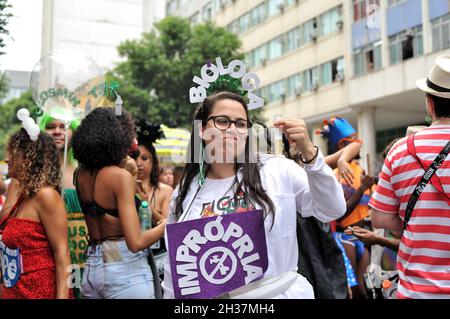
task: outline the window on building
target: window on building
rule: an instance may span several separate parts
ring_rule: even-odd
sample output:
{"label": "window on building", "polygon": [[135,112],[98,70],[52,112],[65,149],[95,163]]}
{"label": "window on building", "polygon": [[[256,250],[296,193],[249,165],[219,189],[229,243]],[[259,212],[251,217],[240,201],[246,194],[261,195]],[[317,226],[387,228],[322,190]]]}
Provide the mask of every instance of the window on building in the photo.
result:
{"label": "window on building", "polygon": [[354,75],[357,76],[364,74],[364,58],[363,51],[360,49],[358,49],[354,51],[353,55],[354,71]]}
{"label": "window on building", "polygon": [[286,6],[285,1],[286,0],[268,0],[266,1],[267,5],[267,9],[268,17],[271,17],[280,13],[283,11],[285,6]]}
{"label": "window on building", "polygon": [[302,43],[302,27],[298,26],[287,33],[287,48],[286,48],[288,52],[292,51],[300,47]]}
{"label": "window on building", "polygon": [[[396,128],[376,132],[376,151],[377,153],[381,153],[391,141],[395,139],[400,137],[404,137],[406,132],[407,128],[406,126],[402,127]],[[424,125],[420,123],[416,125]]]}
{"label": "window on building", "polygon": [[342,23],[342,16],[341,12],[342,10],[340,6],[326,12],[319,17],[319,35],[322,36],[338,31],[340,27],[340,23]]}
{"label": "window on building", "polygon": [[233,33],[236,34],[240,33],[239,32],[239,22],[240,21],[236,20],[234,21],[228,26],[228,30]]}
{"label": "window on building", "polygon": [[418,56],[423,55],[423,45],[422,26],[407,30],[393,36],[389,37],[389,43],[390,63],[395,64],[408,59]]}
{"label": "window on building", "polygon": [[269,84],[269,102],[272,102],[281,100],[286,97],[285,82],[285,80],[281,80],[271,84],[270,86]]}
{"label": "window on building", "polygon": [[269,42],[269,54],[268,58],[271,59],[271,60],[281,56],[284,52],[285,37],[286,36],[282,35]]}
{"label": "window on building", "polygon": [[167,8],[166,6],[167,15],[174,15],[178,8],[178,0],[171,0],[167,2]]}
{"label": "window on building", "polygon": [[287,84],[286,97],[290,97],[298,95],[300,95],[302,90],[302,81],[301,74],[295,74],[297,75],[290,76],[287,80]]}
{"label": "window on building", "polygon": [[318,67],[314,67],[314,68],[307,70],[303,72],[303,87],[304,91],[312,91],[318,88],[320,84],[319,82],[319,78],[320,68]]}
{"label": "window on building", "polygon": [[227,4],[230,3],[231,0],[215,0],[215,7],[216,11],[219,11],[224,10]]}
{"label": "window on building", "polygon": [[320,68],[321,71],[320,76],[320,83],[319,81],[320,86],[325,86],[341,80],[344,78],[344,60],[343,58],[339,58],[326,63],[321,65]]}
{"label": "window on building", "polygon": [[382,66],[381,53],[381,41],[374,43],[370,44],[362,48],[355,50],[353,55],[354,57],[354,75],[356,76],[369,73],[373,71],[379,70]]}
{"label": "window on building", "polygon": [[326,63],[321,65],[320,83],[319,83],[321,86],[328,85],[332,84],[333,80],[332,79],[332,63],[330,62]]}
{"label": "window on building", "polygon": [[450,48],[450,14],[446,15],[438,18],[432,21],[432,30],[433,38],[432,36],[433,46],[433,51],[437,51],[446,49]]}
{"label": "window on building", "polygon": [[303,43],[301,44],[305,44],[314,41],[316,38],[317,40],[317,24],[316,19],[311,19],[303,24],[302,33],[302,37]]}
{"label": "window on building", "polygon": [[212,18],[212,2],[210,2],[204,6],[202,10],[202,17],[203,21],[210,21]]}
{"label": "window on building", "polygon": [[239,18],[239,33],[242,33],[247,31],[250,27],[250,14],[248,13]]}
{"label": "window on building", "polygon": [[336,65],[336,74],[333,73],[333,81],[339,80],[339,81],[344,79],[345,75],[345,61],[344,57],[342,57],[338,59]]}
{"label": "window on building", "polygon": [[266,7],[265,3],[262,3],[250,11],[251,23],[252,27],[262,22],[266,19]]}
{"label": "window on building", "polygon": [[267,45],[265,44],[257,48],[253,51],[253,62],[255,67],[263,65],[267,62],[267,56],[268,58],[267,51]]}

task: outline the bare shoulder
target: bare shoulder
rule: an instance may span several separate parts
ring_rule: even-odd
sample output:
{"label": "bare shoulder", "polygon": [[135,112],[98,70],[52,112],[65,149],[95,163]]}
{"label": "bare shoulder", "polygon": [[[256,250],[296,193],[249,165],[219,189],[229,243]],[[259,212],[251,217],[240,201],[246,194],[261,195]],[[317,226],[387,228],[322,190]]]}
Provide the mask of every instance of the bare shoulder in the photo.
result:
{"label": "bare shoulder", "polygon": [[121,193],[125,189],[134,189],[135,185],[135,180],[130,172],[117,166],[109,166],[111,167],[106,167],[101,170],[98,176],[98,180],[101,180],[101,184],[105,187],[110,190],[114,193]]}
{"label": "bare shoulder", "polygon": [[40,202],[44,202],[50,200],[62,199],[61,198],[60,194],[53,188],[51,187],[43,187],[37,192],[36,196],[36,200]]}
{"label": "bare shoulder", "polygon": [[101,174],[101,178],[105,178],[109,181],[115,181],[120,180],[122,181],[133,180],[133,175],[132,177],[131,173],[124,169],[117,166],[110,166],[102,169],[99,173],[99,178]]}
{"label": "bare shoulder", "polygon": [[[59,204],[63,203],[62,197],[58,191],[51,187],[42,187],[37,193],[35,197],[35,200],[37,207],[43,209],[45,211],[50,208],[54,208]],[[42,210],[38,209],[38,212]]]}
{"label": "bare shoulder", "polygon": [[163,183],[159,183],[159,189],[161,193],[161,194],[166,195],[171,195],[173,191],[173,189],[172,187],[168,185]]}

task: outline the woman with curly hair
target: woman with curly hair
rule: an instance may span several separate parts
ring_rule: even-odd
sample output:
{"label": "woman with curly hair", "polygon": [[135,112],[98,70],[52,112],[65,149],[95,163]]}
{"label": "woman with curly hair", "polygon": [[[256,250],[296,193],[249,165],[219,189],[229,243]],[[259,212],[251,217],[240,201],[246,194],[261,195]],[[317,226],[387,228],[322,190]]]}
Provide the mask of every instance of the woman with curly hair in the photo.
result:
{"label": "woman with curly hair", "polygon": [[66,122],[57,118],[67,112],[65,108],[54,107],[49,114],[46,111],[40,119],[39,124],[40,130],[51,136],[56,146],[61,164],[64,160],[64,153],[67,133],[68,149],[67,158],[64,172],[62,172],[63,178],[63,197],[67,213],[68,223],[68,235],[70,254],[72,265],[77,265],[80,270],[80,275],[74,267],[74,274],[78,275],[77,285],[74,288],[74,293],[77,299],[80,297],[79,286],[79,280],[84,267],[85,251],[87,247],[87,227],[81,209],[73,183],[73,174],[78,164],[73,155],[73,151],[71,145],[71,140],[73,133],[79,125],[79,120],[75,119],[70,122],[66,129]]}
{"label": "woman with curly hair", "polygon": [[67,220],[63,200],[59,194],[61,176],[59,159],[54,142],[48,135],[40,133],[36,141],[32,141],[25,129],[21,129],[9,139],[8,150],[9,159],[8,163],[9,175],[17,181],[21,190],[19,198],[14,206],[6,216],[0,221],[1,237],[0,250],[3,256],[3,275],[2,298],[8,299],[19,298],[42,298],[46,299],[61,298],[68,298],[71,294],[67,281],[70,275],[70,260],[67,239]]}
{"label": "woman with curly hair", "polygon": [[129,114],[125,112],[120,116],[116,116],[113,109],[107,108],[97,108],[85,118],[73,136],[73,145],[74,155],[81,166],[75,172],[74,181],[91,238],[87,253],[81,289],[83,298],[97,299],[102,298],[112,299],[125,298],[134,298],[145,299],[154,297],[154,291],[152,279],[152,273],[147,261],[149,254],[149,247],[164,234],[165,219],[157,226],[150,230],[141,232],[139,222],[135,198],[136,187],[134,178],[130,172],[120,167],[121,163],[126,159],[131,148],[134,135],[134,124]]}

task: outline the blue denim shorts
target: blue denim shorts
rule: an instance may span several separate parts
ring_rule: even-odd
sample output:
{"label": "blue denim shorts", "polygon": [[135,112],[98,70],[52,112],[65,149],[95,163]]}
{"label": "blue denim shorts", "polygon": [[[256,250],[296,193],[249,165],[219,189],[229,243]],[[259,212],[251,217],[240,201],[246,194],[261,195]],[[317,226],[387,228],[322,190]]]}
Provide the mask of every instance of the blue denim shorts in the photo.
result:
{"label": "blue denim shorts", "polygon": [[83,299],[155,299],[153,276],[147,259],[149,254],[148,249],[133,253],[128,249],[124,239],[116,241],[106,241],[101,244],[89,246],[86,253],[87,257],[81,285],[81,294]]}

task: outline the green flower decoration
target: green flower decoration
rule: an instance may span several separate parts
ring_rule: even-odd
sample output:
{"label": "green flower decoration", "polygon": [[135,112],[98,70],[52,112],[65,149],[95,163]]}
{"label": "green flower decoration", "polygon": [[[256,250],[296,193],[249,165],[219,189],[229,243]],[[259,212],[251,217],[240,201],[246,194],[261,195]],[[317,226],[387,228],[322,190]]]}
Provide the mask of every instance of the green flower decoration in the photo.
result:
{"label": "green flower decoration", "polygon": [[222,75],[224,76],[219,76],[217,80],[210,84],[210,86],[207,90],[207,94],[208,96],[214,93],[215,92],[224,91],[228,91],[236,93],[244,97],[246,96],[248,92],[242,89],[241,82],[241,80],[239,79],[234,78],[228,75]]}
{"label": "green flower decoration", "polygon": [[32,116],[36,118],[41,117],[43,115],[43,111],[40,107],[36,106],[31,110],[31,112]]}

